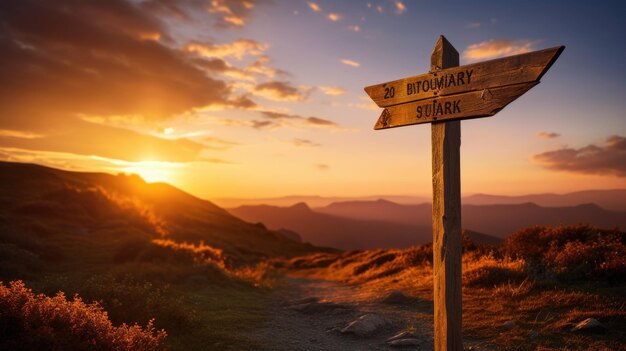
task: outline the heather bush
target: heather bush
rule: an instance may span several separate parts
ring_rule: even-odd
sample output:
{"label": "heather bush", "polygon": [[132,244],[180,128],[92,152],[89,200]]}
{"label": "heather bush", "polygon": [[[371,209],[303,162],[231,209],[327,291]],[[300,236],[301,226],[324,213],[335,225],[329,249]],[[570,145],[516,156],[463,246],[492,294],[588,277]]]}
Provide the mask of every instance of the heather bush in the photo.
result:
{"label": "heather bush", "polygon": [[195,328],[198,324],[198,317],[197,312],[186,304],[182,294],[172,289],[169,285],[157,284],[127,276],[117,277],[108,274],[93,276],[85,280],[69,279],[58,278],[46,281],[46,291],[58,291],[62,289],[69,293],[75,293],[79,295],[86,301],[95,301],[106,310],[111,321],[115,323],[135,323],[144,324],[148,323],[154,318],[155,327],[164,328],[171,332],[186,332]]}
{"label": "heather bush", "polygon": [[604,230],[588,225],[555,226],[537,226],[523,229],[511,235],[506,241],[503,248],[507,255],[527,259],[530,271],[547,269],[563,280],[604,280],[608,281],[623,280],[626,275],[626,233],[616,230]]}
{"label": "heather bush", "polygon": [[128,351],[161,349],[167,333],[163,330],[156,330],[150,320],[145,327],[123,324],[115,327],[109,319],[106,311],[96,303],[86,304],[76,295],[73,300],[68,300],[62,291],[52,298],[42,294],[36,295],[20,281],[12,281],[7,287],[0,281],[0,349],[11,350],[15,349],[26,350],[120,350]]}

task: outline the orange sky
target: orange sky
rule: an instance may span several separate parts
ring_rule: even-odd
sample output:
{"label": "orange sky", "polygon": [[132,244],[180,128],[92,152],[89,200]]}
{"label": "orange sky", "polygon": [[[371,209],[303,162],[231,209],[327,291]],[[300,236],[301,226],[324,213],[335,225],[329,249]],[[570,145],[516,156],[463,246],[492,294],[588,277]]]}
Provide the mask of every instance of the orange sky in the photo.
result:
{"label": "orange sky", "polygon": [[[461,54],[461,64],[561,45],[568,47],[540,84],[494,117],[462,122],[462,192],[467,193],[522,194],[626,187],[626,124],[623,120],[625,74],[617,55],[598,55],[596,50],[624,34],[618,9],[601,11],[583,3],[519,5],[482,7],[449,2],[417,4],[407,1],[333,2],[224,0],[218,1],[135,1],[80,2],[62,1],[6,1],[1,4],[0,62],[0,160],[33,162],[71,170],[138,173],[148,181],[166,181],[204,198],[233,197],[269,197],[299,194],[334,196],[389,195],[429,195],[431,190],[430,161],[430,126],[422,125],[375,132],[371,130],[380,112],[362,91],[364,86],[427,72],[431,49],[439,34],[445,34]],[[580,33],[579,22],[584,16],[590,33]],[[415,23],[424,27],[416,32]]]}

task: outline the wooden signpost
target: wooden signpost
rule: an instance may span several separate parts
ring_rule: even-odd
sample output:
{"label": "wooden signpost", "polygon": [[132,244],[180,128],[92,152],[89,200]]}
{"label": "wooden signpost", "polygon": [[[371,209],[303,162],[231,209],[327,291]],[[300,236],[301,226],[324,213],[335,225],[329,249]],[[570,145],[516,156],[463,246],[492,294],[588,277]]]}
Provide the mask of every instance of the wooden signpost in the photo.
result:
{"label": "wooden signpost", "polygon": [[366,87],[365,91],[377,105],[385,108],[375,125],[375,130],[431,122],[433,202],[432,212],[433,236],[433,262],[435,350],[440,351],[446,350],[451,351],[462,350],[461,327],[461,268],[462,250],[461,227],[460,166],[460,120],[464,119],[493,116],[511,102],[539,83],[540,79],[564,50],[563,46],[477,63],[459,67],[459,54],[444,36],[440,36],[432,52],[430,72],[424,74]]}

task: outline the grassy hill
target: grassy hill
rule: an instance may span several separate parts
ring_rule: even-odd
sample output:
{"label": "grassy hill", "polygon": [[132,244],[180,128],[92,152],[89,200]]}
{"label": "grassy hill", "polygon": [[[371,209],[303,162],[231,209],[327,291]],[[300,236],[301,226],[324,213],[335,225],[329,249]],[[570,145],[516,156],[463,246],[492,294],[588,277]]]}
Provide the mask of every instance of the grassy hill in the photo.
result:
{"label": "grassy hill", "polygon": [[265,316],[264,306],[267,295],[261,285],[268,280],[264,264],[267,258],[289,257],[326,250],[292,240],[263,226],[244,222],[208,201],[204,201],[166,184],[148,184],[137,176],[71,172],[30,164],[0,162],[0,281],[22,280],[37,292],[53,295],[62,290],[68,297],[78,293],[86,302],[99,301],[114,324],[124,323],[146,325],[155,317],[155,328],[164,328],[169,334],[165,344],[176,349],[206,349],[207,345],[220,345],[219,349],[242,349],[254,347],[255,343],[239,335],[241,331],[259,324]]}

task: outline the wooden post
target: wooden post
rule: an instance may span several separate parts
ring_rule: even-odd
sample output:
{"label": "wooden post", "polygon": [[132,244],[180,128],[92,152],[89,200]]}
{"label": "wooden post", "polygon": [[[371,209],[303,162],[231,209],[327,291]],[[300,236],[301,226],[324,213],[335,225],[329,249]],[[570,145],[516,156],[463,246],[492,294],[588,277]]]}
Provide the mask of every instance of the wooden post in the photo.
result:
{"label": "wooden post", "polygon": [[[431,124],[433,201],[432,214],[433,234],[434,324],[435,339],[434,343],[436,351],[454,351],[463,349],[461,333],[462,321],[462,298],[461,265],[462,253],[461,220],[460,176],[460,155],[461,133],[460,120],[445,122],[435,122]],[[431,71],[459,66],[459,55],[457,51],[444,36],[440,36],[433,50],[431,57]]]}

